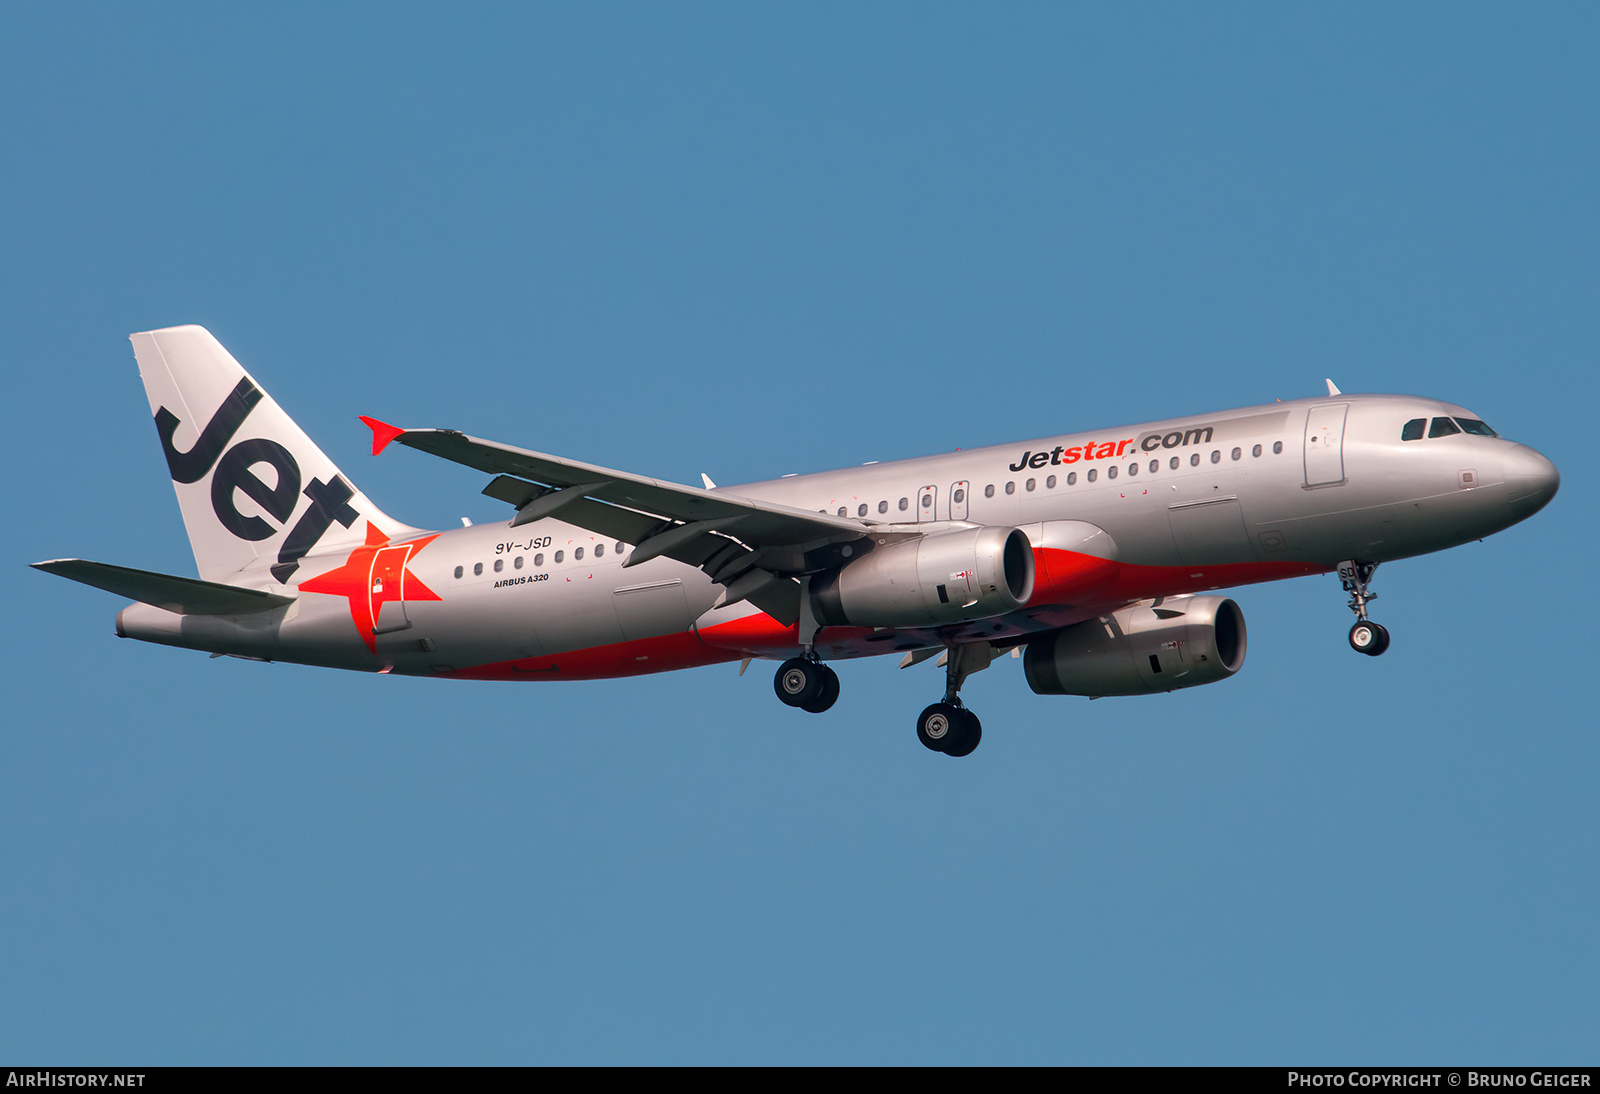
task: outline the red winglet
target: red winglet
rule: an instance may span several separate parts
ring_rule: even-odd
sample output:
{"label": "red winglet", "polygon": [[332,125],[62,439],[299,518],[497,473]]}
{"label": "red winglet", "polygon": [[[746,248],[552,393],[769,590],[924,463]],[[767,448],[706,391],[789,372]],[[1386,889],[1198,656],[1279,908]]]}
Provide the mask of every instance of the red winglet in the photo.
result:
{"label": "red winglet", "polygon": [[371,417],[360,416],[359,420],[369,427],[373,432],[373,455],[379,455],[387,445],[406,431],[402,428],[390,425]]}

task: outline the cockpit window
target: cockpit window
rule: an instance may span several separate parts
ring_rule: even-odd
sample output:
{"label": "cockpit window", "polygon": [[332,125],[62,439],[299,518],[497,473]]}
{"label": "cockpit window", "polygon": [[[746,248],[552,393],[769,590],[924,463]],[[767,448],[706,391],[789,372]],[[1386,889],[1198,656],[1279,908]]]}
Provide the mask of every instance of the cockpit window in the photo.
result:
{"label": "cockpit window", "polygon": [[1450,417],[1436,417],[1432,419],[1432,423],[1429,433],[1429,438],[1437,438],[1460,433],[1462,431]]}
{"label": "cockpit window", "polygon": [[1458,417],[1454,419],[1464,432],[1477,436],[1498,437],[1497,433],[1484,422],[1480,420],[1466,417]]}
{"label": "cockpit window", "polygon": [[1407,422],[1402,429],[1401,441],[1411,441],[1424,438],[1427,419],[1418,417]]}

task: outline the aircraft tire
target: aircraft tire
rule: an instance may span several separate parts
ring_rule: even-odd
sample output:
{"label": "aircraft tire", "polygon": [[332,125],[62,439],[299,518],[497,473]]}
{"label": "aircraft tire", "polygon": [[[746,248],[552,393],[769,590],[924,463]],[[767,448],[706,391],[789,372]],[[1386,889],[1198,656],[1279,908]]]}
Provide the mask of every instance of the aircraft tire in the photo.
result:
{"label": "aircraft tire", "polygon": [[962,737],[965,725],[960,716],[962,710],[949,703],[939,702],[926,707],[917,720],[917,735],[920,742],[931,751],[947,752],[949,745]]}
{"label": "aircraft tire", "polygon": [[817,714],[825,712],[834,705],[840,694],[841,686],[837,673],[828,666],[819,664],[814,666],[822,671],[823,685],[821,692],[810,702],[799,704],[800,708],[810,713]]}
{"label": "aircraft tire", "polygon": [[1352,648],[1358,652],[1371,656],[1381,655],[1388,647],[1390,642],[1389,634],[1383,626],[1362,619],[1353,625],[1349,633],[1349,642]]}
{"label": "aircraft tire", "polygon": [[778,698],[787,705],[804,709],[808,704],[816,702],[825,689],[826,677],[831,671],[818,662],[800,658],[793,658],[781,664],[774,677],[774,689]]}
{"label": "aircraft tire", "polygon": [[970,755],[978,746],[981,741],[982,733],[981,723],[977,716],[969,710],[962,708],[957,711],[962,727],[960,737],[945,750],[947,755],[958,758]]}

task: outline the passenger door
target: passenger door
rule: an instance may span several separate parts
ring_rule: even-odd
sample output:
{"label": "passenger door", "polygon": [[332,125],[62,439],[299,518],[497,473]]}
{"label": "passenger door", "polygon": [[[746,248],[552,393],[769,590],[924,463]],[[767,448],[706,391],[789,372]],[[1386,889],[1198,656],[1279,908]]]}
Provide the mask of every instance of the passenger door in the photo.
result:
{"label": "passenger door", "polygon": [[949,519],[955,521],[963,521],[967,520],[969,481],[963,480],[952,484],[950,491],[950,508]]}
{"label": "passenger door", "polygon": [[1312,407],[1308,413],[1305,432],[1304,449],[1305,484],[1309,487],[1342,484],[1345,480],[1342,458],[1342,437],[1349,403],[1337,403]]}

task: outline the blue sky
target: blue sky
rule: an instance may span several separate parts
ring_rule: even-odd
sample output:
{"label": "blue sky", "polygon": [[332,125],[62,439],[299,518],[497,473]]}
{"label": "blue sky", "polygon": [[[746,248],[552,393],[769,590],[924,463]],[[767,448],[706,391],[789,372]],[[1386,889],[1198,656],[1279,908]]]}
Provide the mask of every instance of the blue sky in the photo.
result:
{"label": "blue sky", "polygon": [[[16,406],[5,434],[10,631],[0,805],[0,1059],[55,1063],[1296,1063],[1594,1063],[1600,1043],[1600,891],[1587,569],[1597,534],[1593,458],[1600,193],[1598,14],[1586,5],[570,5],[287,5],[251,12],[201,5],[4,7],[1,301]],[[1347,649],[1345,600],[1331,576],[1243,589],[1250,662],[1234,680],[1170,696],[1097,701],[1035,697],[1009,659],[967,685],[986,740],[962,763],[925,752],[911,722],[943,686],[937,669],[880,659],[842,664],[843,699],[822,719],[780,707],[760,667],[569,685],[453,684],[254,664],[115,640],[116,598],[26,569],[31,560],[73,555],[184,574],[193,567],[125,335],[186,321],[207,325],[379,506],[420,526],[504,518],[476,473],[402,449],[373,460],[358,415],[440,426],[680,481],[734,482],[1320,393],[1323,384],[1447,397],[1557,461],[1564,486],[1546,512],[1483,543],[1383,567],[1375,586],[1394,647],[1375,661]]]}

